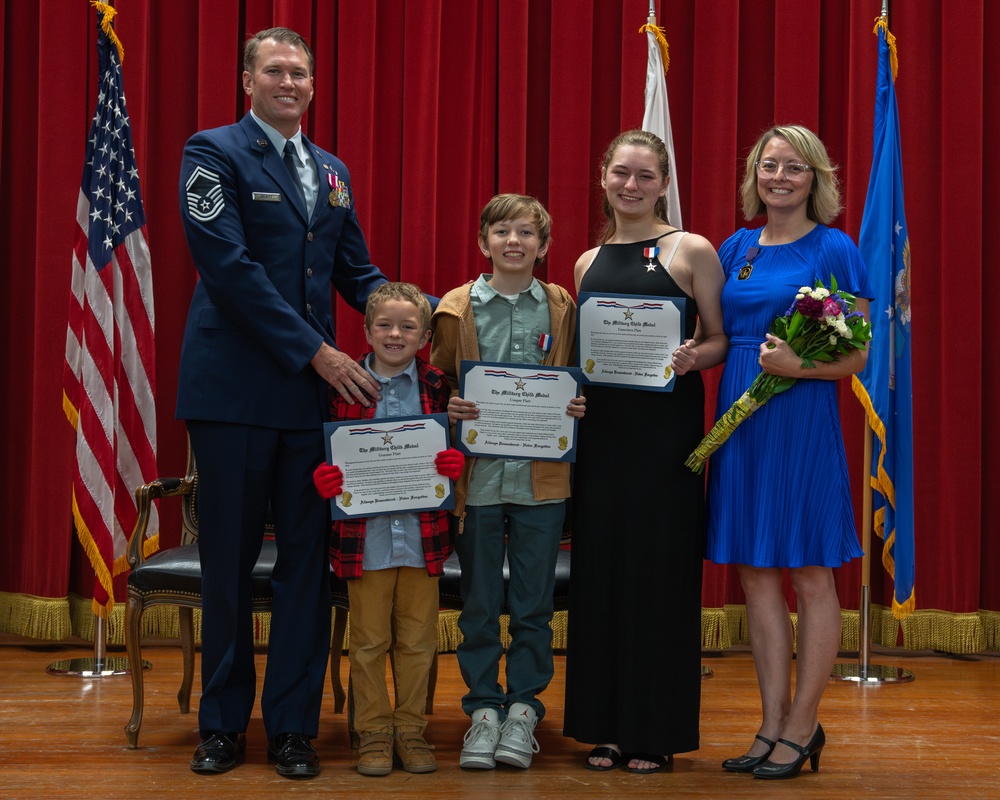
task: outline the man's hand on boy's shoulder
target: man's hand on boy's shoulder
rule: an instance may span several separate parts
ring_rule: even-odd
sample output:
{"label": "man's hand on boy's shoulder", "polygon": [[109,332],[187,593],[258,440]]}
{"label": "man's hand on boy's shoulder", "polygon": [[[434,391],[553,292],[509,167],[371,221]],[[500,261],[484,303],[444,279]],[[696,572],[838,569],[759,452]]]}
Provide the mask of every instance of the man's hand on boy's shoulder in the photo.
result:
{"label": "man's hand on boy's shoulder", "polygon": [[381,398],[380,388],[360,364],[342,352],[323,342],[311,360],[311,364],[320,376],[335,389],[351,404],[357,401],[368,408]]}

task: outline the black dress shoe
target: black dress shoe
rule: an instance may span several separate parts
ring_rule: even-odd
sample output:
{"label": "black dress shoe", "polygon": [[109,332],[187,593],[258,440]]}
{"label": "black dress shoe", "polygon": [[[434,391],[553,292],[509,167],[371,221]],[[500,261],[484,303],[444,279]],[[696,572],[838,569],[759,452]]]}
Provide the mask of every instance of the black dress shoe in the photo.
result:
{"label": "black dress shoe", "polygon": [[825,734],[821,725],[817,725],[817,729],[809,743],[803,746],[782,738],[777,741],[796,751],[800,754],[792,763],[777,764],[768,760],[763,764],[753,769],[752,773],[755,778],[774,779],[793,778],[799,774],[805,761],[809,760],[813,772],[818,772],[820,755],[826,741]]}
{"label": "black dress shoe", "polygon": [[268,744],[268,757],[269,761],[276,763],[276,772],[281,776],[294,778],[311,778],[319,774],[320,768],[319,756],[306,735],[293,733],[282,733],[270,740]]}
{"label": "black dress shoe", "polygon": [[722,764],[723,769],[733,772],[739,772],[748,773],[766,762],[776,746],[776,742],[770,740],[758,734],[754,737],[764,743],[768,748],[767,752],[759,756],[750,756],[746,755],[725,760]]}
{"label": "black dress shoe", "polygon": [[196,750],[190,762],[190,769],[196,773],[207,774],[215,774],[227,772],[236,766],[244,760],[246,745],[244,733],[214,733],[201,741]]}

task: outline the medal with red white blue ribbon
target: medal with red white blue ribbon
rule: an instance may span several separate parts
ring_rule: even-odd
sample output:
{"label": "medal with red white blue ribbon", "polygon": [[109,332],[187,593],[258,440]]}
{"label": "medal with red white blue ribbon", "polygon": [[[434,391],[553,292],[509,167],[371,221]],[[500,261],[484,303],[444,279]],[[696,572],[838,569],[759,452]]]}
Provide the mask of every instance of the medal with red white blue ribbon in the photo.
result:
{"label": "medal with red white blue ribbon", "polygon": [[656,265],[656,258],[661,250],[658,246],[644,248],[643,254],[647,261],[645,265],[647,272],[655,271]]}

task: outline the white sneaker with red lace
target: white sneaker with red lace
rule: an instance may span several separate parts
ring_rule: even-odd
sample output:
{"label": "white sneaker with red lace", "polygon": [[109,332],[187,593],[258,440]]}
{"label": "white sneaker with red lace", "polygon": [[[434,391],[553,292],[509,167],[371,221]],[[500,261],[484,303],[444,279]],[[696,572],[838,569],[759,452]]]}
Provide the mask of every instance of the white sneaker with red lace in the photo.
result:
{"label": "white sneaker with red lace", "polygon": [[498,710],[494,708],[483,708],[475,710],[470,716],[473,724],[465,735],[463,748],[460,755],[460,767],[472,769],[493,769],[496,764],[494,756],[500,737],[501,726],[499,720]]}
{"label": "white sneaker with red lace", "polygon": [[534,709],[525,703],[514,703],[508,710],[507,718],[500,727],[500,740],[495,751],[495,761],[525,769],[530,766],[533,754],[539,752],[540,748],[533,734],[538,718]]}

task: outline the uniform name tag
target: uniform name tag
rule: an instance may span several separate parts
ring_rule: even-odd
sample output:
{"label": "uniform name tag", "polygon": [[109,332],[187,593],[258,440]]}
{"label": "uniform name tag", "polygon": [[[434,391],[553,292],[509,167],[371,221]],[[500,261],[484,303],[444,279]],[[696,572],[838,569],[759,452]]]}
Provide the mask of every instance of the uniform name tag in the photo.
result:
{"label": "uniform name tag", "polygon": [[252,198],[254,201],[269,202],[281,202],[281,196],[279,193],[260,192],[252,192]]}

